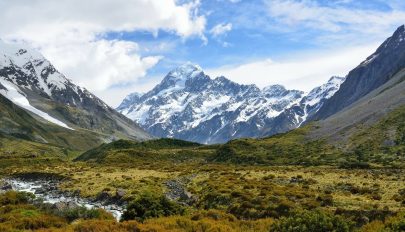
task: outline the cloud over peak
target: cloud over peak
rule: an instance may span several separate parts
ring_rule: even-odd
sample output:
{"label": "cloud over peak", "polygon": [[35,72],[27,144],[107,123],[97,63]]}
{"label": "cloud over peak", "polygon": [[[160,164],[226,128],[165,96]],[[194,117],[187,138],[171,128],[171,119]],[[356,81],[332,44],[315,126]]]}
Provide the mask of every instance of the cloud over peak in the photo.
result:
{"label": "cloud over peak", "polygon": [[38,0],[20,0],[12,1],[0,0],[0,8],[2,12],[0,16],[0,21],[5,22],[0,29],[0,37],[9,41],[25,42],[38,49],[49,59],[54,63],[56,67],[74,81],[94,91],[104,90],[114,85],[133,81],[146,75],[147,70],[157,64],[162,57],[158,55],[152,56],[142,56],[139,51],[138,44],[132,41],[123,41],[115,39],[106,39],[105,35],[111,32],[128,32],[141,30],[156,33],[160,31],[166,31],[184,38],[195,36],[202,37],[205,29],[206,17],[198,13],[199,1],[192,1],[179,5],[176,0],[145,0],[141,1],[135,0],[130,1],[126,0],[60,0],[56,1]]}

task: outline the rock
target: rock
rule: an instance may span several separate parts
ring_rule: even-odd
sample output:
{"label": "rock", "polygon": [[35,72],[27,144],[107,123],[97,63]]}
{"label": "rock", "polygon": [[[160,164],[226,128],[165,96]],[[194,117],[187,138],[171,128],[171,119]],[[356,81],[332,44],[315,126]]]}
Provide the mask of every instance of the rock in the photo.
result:
{"label": "rock", "polygon": [[196,201],[196,197],[186,190],[182,183],[178,180],[170,180],[166,182],[166,185],[169,191],[167,193],[166,191],[166,196],[168,199],[176,201],[181,203],[190,205]]}
{"label": "rock", "polygon": [[58,202],[54,204],[53,203],[53,208],[57,210],[58,211],[63,211],[67,209],[67,203],[65,202]]}
{"label": "rock", "polygon": [[109,201],[111,199],[111,195],[106,191],[102,191],[104,192],[99,193],[96,198],[96,201]]}
{"label": "rock", "polygon": [[126,193],[124,189],[117,189],[116,192],[116,197],[121,199],[122,198],[124,197]]}
{"label": "rock", "polygon": [[77,208],[80,206],[78,205],[74,202],[73,201],[69,201],[67,204],[67,208],[68,210],[72,210]]}
{"label": "rock", "polygon": [[43,188],[39,188],[35,189],[35,194],[45,194],[47,191]]}
{"label": "rock", "polygon": [[0,184],[0,190],[7,191],[12,190],[13,189],[11,184],[7,182],[2,183],[4,184]]}
{"label": "rock", "polygon": [[80,197],[81,191],[78,189],[73,192],[73,196],[78,197]]}
{"label": "rock", "polygon": [[362,217],[358,218],[357,222],[358,220],[358,224],[359,223],[362,225],[368,224],[370,220],[369,219],[367,216],[360,216]]}
{"label": "rock", "polygon": [[391,147],[396,145],[396,142],[392,140],[386,139],[388,140],[384,140],[383,142],[383,146]]}
{"label": "rock", "polygon": [[68,210],[73,210],[79,207],[79,205],[78,205],[74,202],[72,201],[68,201],[70,202],[58,202],[53,205],[53,208],[60,212]]}

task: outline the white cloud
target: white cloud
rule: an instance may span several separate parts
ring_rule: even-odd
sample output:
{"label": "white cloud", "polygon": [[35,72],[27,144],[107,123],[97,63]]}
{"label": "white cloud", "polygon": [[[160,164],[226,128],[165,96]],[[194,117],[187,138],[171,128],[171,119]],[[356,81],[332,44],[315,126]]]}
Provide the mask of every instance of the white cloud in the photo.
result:
{"label": "white cloud", "polygon": [[144,93],[150,90],[158,84],[159,84],[162,79],[162,76],[152,76],[154,77],[148,76],[146,80],[135,83],[130,83],[126,85],[118,87],[113,87],[111,88],[107,91],[99,91],[97,90],[93,91],[94,94],[102,99],[108,99],[109,104],[112,106],[117,107],[122,101],[129,93],[138,92],[142,92]]}
{"label": "white cloud", "polygon": [[321,6],[316,1],[310,0],[304,0],[300,1],[296,0],[266,0],[269,15],[278,22],[281,23],[280,27],[294,28],[299,27],[324,30],[330,32],[345,32],[350,33],[357,32],[363,34],[387,34],[387,30],[391,30],[393,25],[396,27],[405,23],[405,12],[397,10],[382,11],[377,9],[366,9],[352,8],[338,4],[332,7],[330,6]]}
{"label": "white cloud", "polygon": [[[18,0],[14,1],[0,0],[1,16],[2,22],[6,22],[0,29],[1,34],[22,35],[33,37],[37,40],[41,39],[48,39],[56,34],[61,35],[63,31],[68,32],[72,30],[76,31],[82,34],[92,35],[96,33],[101,33],[109,31],[127,31],[140,30],[157,31],[161,29],[175,32],[181,36],[201,35],[204,31],[206,18],[203,16],[199,16],[198,11],[199,1],[196,1],[181,5],[176,5],[176,0],[167,0],[163,1],[159,0],[113,0],[60,0],[56,1],[40,0]],[[37,33],[38,28],[41,32],[46,31],[46,35]]]}
{"label": "white cloud", "polygon": [[137,78],[145,76],[147,70],[155,65],[163,57],[157,56],[152,56],[142,57],[137,54],[138,50],[138,46],[135,42],[112,40],[114,41],[102,40],[90,41],[86,43],[71,43],[60,45],[56,43],[51,46],[43,48],[44,53],[48,54],[53,64],[61,70],[64,70],[64,74],[68,77],[73,79],[75,83],[88,88],[93,91],[103,91],[114,85],[135,81]]}
{"label": "white cloud", "polygon": [[232,24],[230,23],[224,24],[226,23],[220,23],[222,24],[218,24],[211,29],[210,32],[213,36],[214,37],[218,37],[227,33],[232,30]]}
{"label": "white cloud", "polygon": [[344,76],[358,64],[374,52],[378,44],[373,44],[368,46],[354,47],[343,49],[330,50],[312,53],[290,55],[295,58],[291,59],[276,61],[269,59],[256,61],[235,66],[227,66],[215,69],[207,70],[207,74],[213,77],[224,76],[236,82],[246,84],[254,84],[263,87],[274,84],[282,84],[288,88],[308,91],[314,87],[324,83],[333,75]]}
{"label": "white cloud", "polygon": [[[138,43],[103,39],[104,35],[109,32],[117,32],[143,30],[156,33],[160,30],[171,32],[183,38],[194,36],[205,38],[203,34],[206,22],[205,16],[199,15],[198,9],[200,4],[198,0],[179,5],[176,0],[112,0],[60,0],[56,1],[42,0],[18,0],[12,1],[0,0],[0,22],[4,22],[0,28],[0,37],[9,41],[23,41],[38,49],[62,72],[75,82],[80,84],[92,91],[95,91],[109,97],[108,92],[112,86],[128,82],[135,82],[146,75],[148,69],[154,66],[163,57],[159,56],[151,56],[141,57]],[[109,103],[116,101],[104,96],[104,100]]]}

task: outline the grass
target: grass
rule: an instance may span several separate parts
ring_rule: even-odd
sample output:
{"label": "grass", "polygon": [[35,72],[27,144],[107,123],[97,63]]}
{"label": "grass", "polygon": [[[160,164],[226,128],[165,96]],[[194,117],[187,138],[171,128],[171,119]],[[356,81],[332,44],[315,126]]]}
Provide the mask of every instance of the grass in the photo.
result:
{"label": "grass", "polygon": [[[173,202],[185,209],[186,215],[177,215],[146,212],[147,215],[171,215],[137,221],[115,222],[107,220],[81,219],[72,223],[64,218],[26,203],[15,206],[11,214],[25,218],[50,218],[49,221],[62,224],[40,227],[49,231],[131,231],[134,227],[141,231],[269,231],[274,224],[281,227],[292,225],[301,219],[296,212],[303,212],[309,219],[320,218],[327,223],[336,216],[348,222],[349,231],[355,230],[370,231],[377,228],[401,228],[405,206],[404,134],[405,108],[399,108],[374,125],[359,127],[357,134],[352,135],[347,144],[336,147],[323,140],[312,140],[307,138],[307,134],[315,125],[311,125],[283,134],[261,139],[238,139],[225,144],[208,146],[172,139],[161,139],[143,142],[121,140],[94,148],[81,154],[61,147],[15,139],[5,136],[0,137],[0,176],[14,175],[24,173],[38,173],[56,174],[63,177],[59,189],[79,193],[83,197],[96,197],[104,191],[113,197],[119,189],[125,191],[125,201],[133,202],[146,193],[159,199],[171,190],[165,184],[170,180],[178,183],[177,190],[191,194],[192,202]],[[163,200],[156,211],[165,212],[165,205],[174,205]],[[11,218],[7,218],[4,226],[13,227]],[[312,214],[307,211],[320,213]]]}
{"label": "grass", "polygon": [[175,178],[178,174],[175,172],[168,172],[153,170],[141,170],[133,168],[129,169],[130,168],[99,167],[95,166],[91,167],[79,166],[73,166],[70,170],[60,171],[69,176],[69,180],[62,183],[60,187],[64,190],[72,191],[80,190],[81,196],[86,197],[91,197],[103,192],[107,192],[112,196],[114,196],[117,189],[122,189],[127,193],[125,197],[130,198],[147,191],[158,193],[163,193],[163,181],[170,178]]}

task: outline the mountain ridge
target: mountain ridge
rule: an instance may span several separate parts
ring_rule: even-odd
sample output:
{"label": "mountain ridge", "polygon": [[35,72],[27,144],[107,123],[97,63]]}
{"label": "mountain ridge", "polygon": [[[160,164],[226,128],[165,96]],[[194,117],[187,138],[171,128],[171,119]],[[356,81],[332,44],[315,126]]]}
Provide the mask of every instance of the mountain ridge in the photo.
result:
{"label": "mountain ridge", "polygon": [[[116,110],[132,119],[153,135],[157,137],[172,137],[202,143],[217,143],[226,142],[231,139],[246,137],[256,137],[283,132],[300,125],[307,116],[318,110],[324,100],[314,98],[330,97],[330,94],[321,95],[326,91],[334,92],[338,88],[335,84],[344,80],[343,78],[331,78],[329,83],[317,88],[321,92],[316,95],[315,89],[306,95],[303,91],[295,90],[289,90],[280,85],[272,85],[261,89],[254,85],[245,85],[234,82],[222,76],[213,78],[205,74],[201,67],[188,62],[170,71],[161,82],[150,91],[142,95],[136,93],[128,95]],[[287,108],[294,117],[286,117],[286,122],[280,125],[273,120],[283,113]],[[304,99],[311,97],[313,102]],[[313,109],[307,108],[313,105]]]}
{"label": "mountain ridge", "polygon": [[342,110],[359,99],[388,81],[405,66],[405,52],[401,52],[405,50],[405,27],[403,24],[394,32],[392,36],[386,39],[377,49],[377,50],[364,61],[351,71],[349,73],[345,82],[332,98],[331,97],[319,111],[309,120],[319,120],[324,119]]}

